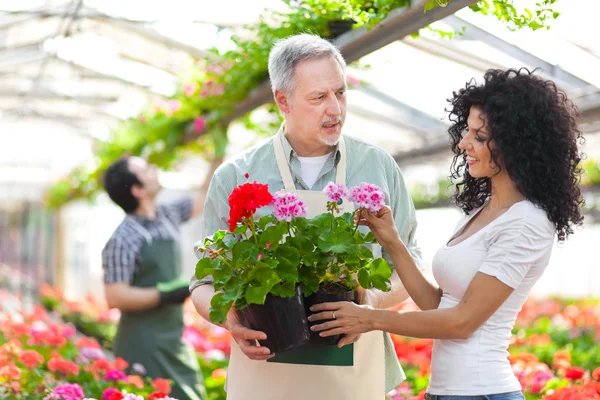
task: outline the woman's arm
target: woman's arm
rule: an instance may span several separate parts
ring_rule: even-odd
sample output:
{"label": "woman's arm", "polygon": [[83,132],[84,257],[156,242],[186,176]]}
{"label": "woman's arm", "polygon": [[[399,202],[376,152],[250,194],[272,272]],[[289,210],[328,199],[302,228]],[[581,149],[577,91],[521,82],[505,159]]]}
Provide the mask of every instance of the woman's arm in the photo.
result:
{"label": "woman's arm", "polygon": [[330,336],[338,334],[353,334],[379,330],[406,336],[439,339],[467,339],[488,319],[492,316],[510,295],[514,289],[492,276],[478,272],[469,286],[461,302],[452,308],[410,312],[397,312],[389,310],[381,310],[348,302],[324,303],[311,307],[311,311],[318,312],[308,317],[311,322],[326,319],[332,319],[334,313],[336,319],[312,327],[314,331],[323,331],[320,336]]}
{"label": "woman's arm", "polygon": [[398,240],[388,248],[388,252],[391,258],[395,270],[409,295],[421,310],[432,310],[437,309],[441,300],[442,290],[436,285],[428,280],[423,274],[415,262],[412,256],[398,236]]}
{"label": "woman's arm", "polygon": [[390,208],[386,206],[375,214],[370,213],[363,210],[357,218],[359,224],[368,226],[375,237],[379,244],[385,248],[390,257],[395,270],[408,294],[419,307],[422,310],[427,310],[436,309],[440,303],[442,291],[436,285],[427,280],[417,265],[411,254],[401,239],[394,221],[392,212]]}

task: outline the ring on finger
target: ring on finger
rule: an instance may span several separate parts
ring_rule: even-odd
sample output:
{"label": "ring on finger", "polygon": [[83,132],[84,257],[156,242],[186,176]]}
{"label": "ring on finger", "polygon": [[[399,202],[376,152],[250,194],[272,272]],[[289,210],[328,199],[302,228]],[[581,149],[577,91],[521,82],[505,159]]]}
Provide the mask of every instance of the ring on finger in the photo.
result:
{"label": "ring on finger", "polygon": [[334,319],[336,319],[335,312],[334,310],[332,313],[332,319],[336,320]]}

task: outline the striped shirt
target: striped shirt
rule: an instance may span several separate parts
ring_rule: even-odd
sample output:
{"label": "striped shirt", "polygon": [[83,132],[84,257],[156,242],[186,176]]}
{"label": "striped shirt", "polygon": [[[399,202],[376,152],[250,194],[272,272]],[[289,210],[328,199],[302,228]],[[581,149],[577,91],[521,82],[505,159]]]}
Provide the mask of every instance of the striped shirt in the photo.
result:
{"label": "striped shirt", "polygon": [[[385,194],[385,200],[392,210],[398,232],[418,265],[422,266],[421,252],[416,243],[415,238],[417,224],[415,208],[399,167],[391,155],[383,149],[355,138],[345,136],[347,160],[346,183],[349,188],[364,182],[378,185]],[[246,181],[244,174],[249,173],[249,180],[268,184],[271,194],[285,188],[277,164],[273,143],[278,136],[273,136],[261,144],[257,145],[235,158],[228,160],[217,169],[211,181],[205,203],[202,237],[209,236],[220,230],[228,230],[229,209],[228,198],[233,189]],[[281,138],[285,154],[288,159],[292,176],[297,190],[314,190],[321,191],[330,181],[335,181],[337,164],[340,158],[339,149],[331,153],[312,188],[307,187],[300,174],[301,164],[297,154],[282,133]],[[190,291],[203,284],[212,284],[212,277],[207,277],[199,282],[193,275],[190,284]],[[256,211],[258,218],[271,212],[270,207],[264,207]],[[197,247],[203,244],[203,238],[194,247],[197,257],[202,258],[204,254],[197,252]],[[391,264],[390,256],[383,248],[382,255]]]}
{"label": "striped shirt", "polygon": [[174,239],[173,234],[179,232],[179,225],[190,219],[192,214],[193,202],[189,196],[176,201],[162,205],[158,205],[156,219],[151,219],[133,214],[129,214],[116,229],[102,251],[102,262],[104,273],[104,280],[105,284],[120,283],[131,283],[141,264],[141,251],[144,244],[151,240],[163,240]]}

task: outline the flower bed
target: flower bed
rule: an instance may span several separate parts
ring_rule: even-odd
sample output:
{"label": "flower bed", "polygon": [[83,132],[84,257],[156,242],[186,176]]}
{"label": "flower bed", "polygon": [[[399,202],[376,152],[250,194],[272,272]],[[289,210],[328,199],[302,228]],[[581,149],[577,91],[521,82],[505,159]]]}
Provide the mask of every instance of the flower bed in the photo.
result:
{"label": "flower bed", "polygon": [[161,378],[153,380],[143,376],[143,370],[135,374],[125,374],[128,364],[122,359],[110,360],[95,339],[78,335],[73,325],[54,322],[40,305],[30,313],[19,311],[19,302],[6,293],[0,293],[0,398],[36,400],[81,400],[85,399],[120,400],[136,400],[169,399],[170,381]]}
{"label": "flower bed", "polygon": [[[224,387],[230,351],[231,337],[227,331],[206,321],[196,313],[190,301],[184,305],[184,321],[185,325],[183,339],[195,348],[204,378],[204,384],[206,388],[209,400],[217,400],[226,399]],[[68,299],[62,292],[47,285],[43,285],[40,291],[40,302],[47,310],[55,312],[65,321],[71,322],[78,330],[84,334],[98,339],[104,348],[110,349],[115,335],[120,313],[118,309],[109,309],[104,301],[100,301],[90,294],[78,301]]]}
{"label": "flower bed", "polygon": [[[562,399],[600,399],[600,345],[600,302],[593,300],[583,300],[548,299],[539,301],[529,300],[519,314],[509,350],[513,370],[521,383],[527,399],[557,400]],[[205,378],[205,384],[213,399],[225,399],[223,388],[228,361],[230,337],[226,332],[205,321],[196,314],[189,302],[186,306],[184,339],[193,345],[198,353]],[[389,396],[387,400],[420,399],[428,384],[433,340],[425,339],[413,339],[392,335],[396,352],[408,378]],[[53,303],[58,310],[64,307],[56,292],[46,287],[43,304]],[[416,305],[406,301],[399,309],[416,310]],[[81,313],[88,309],[86,305],[77,308]],[[105,315],[106,309],[99,315]],[[101,323],[108,323],[100,318]]]}

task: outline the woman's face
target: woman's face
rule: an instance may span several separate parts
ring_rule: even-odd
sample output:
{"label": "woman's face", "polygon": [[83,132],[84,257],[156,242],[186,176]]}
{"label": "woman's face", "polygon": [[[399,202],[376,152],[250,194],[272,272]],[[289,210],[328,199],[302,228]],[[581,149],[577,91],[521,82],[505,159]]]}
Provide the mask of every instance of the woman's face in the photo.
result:
{"label": "woman's face", "polygon": [[[500,172],[500,168],[492,161],[490,150],[488,147],[489,134],[487,132],[487,121],[485,116],[479,107],[471,106],[467,123],[468,127],[466,133],[459,144],[459,148],[465,152],[467,156],[467,162],[469,173],[473,178],[483,178],[492,177],[496,175]],[[489,143],[492,150],[494,147],[493,142]]]}

